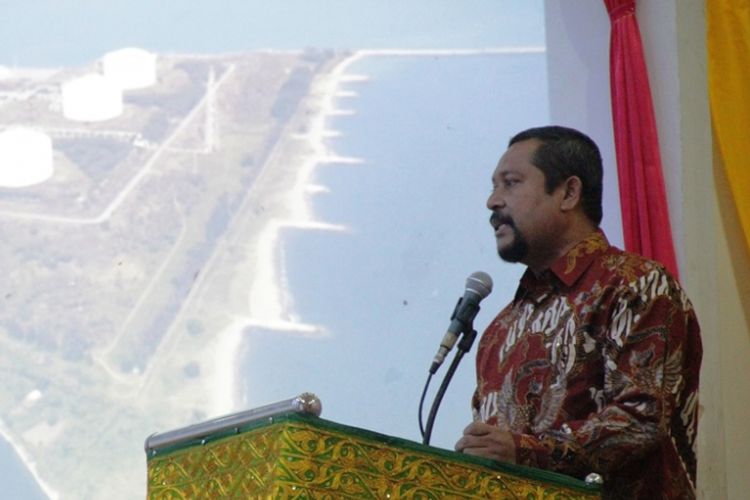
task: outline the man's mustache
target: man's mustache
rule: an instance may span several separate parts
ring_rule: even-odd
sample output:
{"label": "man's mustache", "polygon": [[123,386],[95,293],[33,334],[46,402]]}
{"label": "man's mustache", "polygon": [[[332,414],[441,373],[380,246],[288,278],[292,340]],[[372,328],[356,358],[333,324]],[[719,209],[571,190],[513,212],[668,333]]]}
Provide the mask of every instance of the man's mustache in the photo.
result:
{"label": "man's mustache", "polygon": [[490,217],[489,221],[493,228],[497,228],[501,225],[506,224],[511,227],[515,227],[513,220],[510,216],[497,213],[498,212],[493,212]]}

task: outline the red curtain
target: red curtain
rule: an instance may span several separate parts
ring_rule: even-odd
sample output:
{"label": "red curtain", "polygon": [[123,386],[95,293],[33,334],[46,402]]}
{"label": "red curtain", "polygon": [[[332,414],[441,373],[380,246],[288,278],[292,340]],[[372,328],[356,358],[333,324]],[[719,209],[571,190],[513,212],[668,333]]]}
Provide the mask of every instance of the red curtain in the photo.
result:
{"label": "red curtain", "polygon": [[635,0],[604,0],[611,22],[610,55],[610,78],[613,120],[625,248],[660,262],[677,278],[678,274],[663,178],[658,139],[647,72],[639,29],[635,15]]}

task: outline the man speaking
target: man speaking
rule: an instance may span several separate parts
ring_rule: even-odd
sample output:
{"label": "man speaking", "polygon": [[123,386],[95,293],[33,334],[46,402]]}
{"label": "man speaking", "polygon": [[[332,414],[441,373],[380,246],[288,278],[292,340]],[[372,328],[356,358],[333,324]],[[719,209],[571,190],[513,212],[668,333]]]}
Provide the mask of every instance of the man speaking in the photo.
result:
{"label": "man speaking", "polygon": [[569,128],[551,126],[526,130],[513,137],[492,176],[492,192],[487,202],[501,259],[527,265],[512,302],[500,312],[481,337],[477,357],[477,386],[472,402],[474,419],[456,444],[456,451],[560,472],[582,478],[594,471],[604,477],[603,498],[695,498],[698,389],[702,351],[699,328],[694,311],[682,288],[660,264],[610,246],[599,226],[602,216],[602,163],[597,146],[588,136]]}

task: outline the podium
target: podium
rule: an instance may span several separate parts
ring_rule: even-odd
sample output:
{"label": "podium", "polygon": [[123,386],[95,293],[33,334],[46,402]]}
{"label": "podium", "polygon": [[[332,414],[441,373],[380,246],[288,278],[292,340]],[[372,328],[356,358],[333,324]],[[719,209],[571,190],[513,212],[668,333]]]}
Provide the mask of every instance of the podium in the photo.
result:
{"label": "podium", "polygon": [[406,498],[425,499],[450,498],[597,499],[601,496],[599,486],[556,473],[469,456],[337,423],[320,418],[320,404],[313,395],[305,394],[289,400],[149,437],[146,441],[148,499],[251,498],[337,499],[345,498],[392,499]]}

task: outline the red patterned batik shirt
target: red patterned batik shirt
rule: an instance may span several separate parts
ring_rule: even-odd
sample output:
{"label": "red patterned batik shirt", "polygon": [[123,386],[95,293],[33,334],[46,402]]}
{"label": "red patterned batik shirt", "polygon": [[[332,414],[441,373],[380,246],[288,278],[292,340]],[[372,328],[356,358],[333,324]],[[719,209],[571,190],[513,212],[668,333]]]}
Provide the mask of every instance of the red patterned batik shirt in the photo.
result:
{"label": "red patterned batik shirt", "polygon": [[659,264],[610,246],[603,232],[597,231],[574,247],[538,277],[526,270],[514,299],[489,326],[480,340],[477,357],[478,386],[473,399],[474,418],[512,432],[515,440],[517,463],[552,470],[581,478],[594,471],[604,477],[604,498],[694,498],[696,471],[695,443],[697,426],[698,384],[702,350],[698,324],[691,304],[678,283]]}

